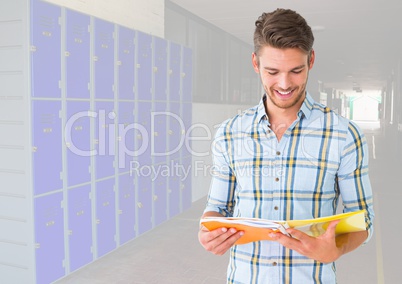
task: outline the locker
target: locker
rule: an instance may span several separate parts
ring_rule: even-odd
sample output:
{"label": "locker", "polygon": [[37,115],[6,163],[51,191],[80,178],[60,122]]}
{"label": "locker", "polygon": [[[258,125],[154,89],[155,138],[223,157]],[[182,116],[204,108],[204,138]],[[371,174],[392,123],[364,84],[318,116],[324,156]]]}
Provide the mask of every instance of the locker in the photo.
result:
{"label": "locker", "polygon": [[65,275],[65,270],[63,266],[63,261],[65,257],[64,248],[64,222],[62,205],[61,204],[63,200],[63,192],[59,192],[50,195],[39,197],[34,200],[35,234],[35,252],[36,274],[36,279],[37,283],[50,283]]}
{"label": "locker", "polygon": [[167,158],[166,154],[167,144],[167,122],[168,116],[166,103],[160,102],[156,102],[154,105],[154,112],[152,113],[151,122],[152,127],[153,127],[151,135],[151,152],[154,158],[154,164],[165,163]]}
{"label": "locker", "polygon": [[191,102],[192,100],[192,52],[191,48],[183,47],[182,54],[182,61],[183,59],[182,66],[182,100],[185,102]]}
{"label": "locker", "polygon": [[[171,176],[168,180],[168,191],[167,189],[168,194],[169,214],[169,218],[171,218],[179,214],[180,212],[180,181],[181,177],[177,175],[173,175],[175,176]],[[180,163],[176,159],[174,162],[176,164]]]}
{"label": "locker", "polygon": [[90,106],[89,102],[81,101],[66,101],[66,125],[64,128],[65,141],[67,149],[67,185],[71,186],[92,181],[91,180],[90,165],[91,161],[90,152],[90,118],[89,113]]}
{"label": "locker", "polygon": [[116,220],[115,201],[114,182],[114,178],[110,179],[96,182],[96,226],[97,230],[96,234],[97,238],[97,257],[100,257],[107,253],[116,248],[115,233],[116,235]]}
{"label": "locker", "polygon": [[[190,208],[192,203],[192,175],[191,170],[190,170],[189,175],[184,178],[181,183],[181,199],[182,211],[184,211]],[[185,169],[190,169],[191,169],[192,165],[192,160],[191,156],[182,160],[182,163]]]}
{"label": "locker", "polygon": [[115,121],[116,115],[114,111],[114,102],[95,102],[95,105],[97,117],[95,128],[95,141],[94,141],[97,151],[95,158],[95,166],[96,178],[98,179],[114,175],[115,171],[114,167],[115,153],[115,143],[116,139],[115,134]]}
{"label": "locker", "polygon": [[66,49],[65,54],[66,60],[66,98],[76,98],[89,99],[90,97],[89,85],[90,81],[90,36],[89,32],[90,20],[90,16],[66,9],[66,18],[65,22],[66,38]]}
{"label": "locker", "polygon": [[61,28],[60,24],[61,8],[41,1],[33,1],[31,7],[32,11],[31,24],[31,33],[32,77],[32,97],[57,98],[61,98],[61,92],[60,85],[61,77]]}
{"label": "locker", "polygon": [[154,99],[157,101],[167,101],[167,41],[158,37],[154,37],[153,52],[153,56],[154,66],[153,70],[154,82]]}
{"label": "locker", "polygon": [[168,169],[168,164],[157,166],[160,170],[156,176],[154,176],[155,181],[154,184],[153,201],[153,205],[154,227],[162,223],[167,220],[168,215],[167,214],[167,176],[163,173],[169,171],[173,169]]}
{"label": "locker", "polygon": [[135,120],[134,115],[134,110],[135,106],[134,102],[120,102],[118,109],[118,153],[118,164],[119,172],[125,172],[129,171],[130,167],[130,162],[134,159],[135,143],[135,130],[136,129],[132,128]]}
{"label": "locker", "polygon": [[152,227],[152,170],[151,166],[143,166],[138,169],[138,178],[137,194],[138,222],[138,234],[141,234],[151,229]]}
{"label": "locker", "polygon": [[152,36],[141,32],[137,32],[137,58],[136,63],[137,71],[137,82],[138,100],[152,100]]}
{"label": "locker", "polygon": [[180,102],[174,102],[170,101],[169,104],[168,128],[167,136],[168,140],[168,144],[167,148],[168,158],[171,159],[178,159],[180,156],[180,149],[185,146],[184,141],[184,137],[182,134],[184,130],[184,123],[181,117],[180,112]]}
{"label": "locker", "polygon": [[94,56],[93,60],[94,64],[94,77],[95,99],[114,99],[114,92],[113,88],[114,84],[114,24],[100,19],[94,18]]}
{"label": "locker", "polygon": [[118,98],[128,100],[134,100],[135,70],[135,31],[130,29],[119,26],[118,55],[118,62],[117,60],[118,68]]}
{"label": "locker", "polygon": [[138,151],[138,157],[137,159],[140,165],[152,165],[151,149],[152,145],[151,144],[151,119],[152,103],[148,102],[138,102],[137,115],[138,124],[142,126],[142,132],[137,131],[136,140],[136,144],[135,146]]}
{"label": "locker", "polygon": [[69,254],[69,258],[70,270],[71,272],[87,264],[93,260],[93,255],[91,250],[92,244],[92,227],[91,202],[90,198],[91,186],[89,185],[83,186],[68,190],[68,232]]}
{"label": "locker", "polygon": [[180,101],[180,74],[181,68],[180,70],[181,58],[181,46],[175,43],[171,42],[169,44],[169,65],[168,69],[169,101],[173,101],[176,102]]}
{"label": "locker", "polygon": [[36,195],[60,189],[62,188],[61,171],[62,173],[62,156],[61,121],[60,117],[61,105],[61,101],[32,101],[32,120],[33,146],[32,144],[33,158],[34,188],[34,194]]}
{"label": "locker", "polygon": [[182,132],[182,136],[185,140],[185,144],[181,149],[182,156],[186,156],[191,155],[192,151],[192,145],[191,140],[187,138],[190,137],[194,134],[189,130],[191,130],[192,122],[192,104],[190,103],[183,103],[181,107],[182,107],[182,117],[185,128],[185,132]]}
{"label": "locker", "polygon": [[123,244],[134,238],[135,238],[135,210],[136,206],[135,199],[135,189],[134,185],[135,181],[134,177],[129,174],[119,176],[119,211],[118,209],[119,216],[119,220],[120,244]]}

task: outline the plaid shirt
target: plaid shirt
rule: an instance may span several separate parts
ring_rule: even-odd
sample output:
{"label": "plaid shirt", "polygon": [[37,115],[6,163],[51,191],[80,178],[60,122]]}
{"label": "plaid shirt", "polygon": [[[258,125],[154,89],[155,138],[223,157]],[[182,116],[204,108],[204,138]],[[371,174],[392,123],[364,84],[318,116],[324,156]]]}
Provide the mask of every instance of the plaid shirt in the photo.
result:
{"label": "plaid shirt", "polygon": [[[294,123],[287,129],[279,142],[272,131],[264,108],[265,94],[258,106],[252,108],[222,123],[216,134],[213,147],[214,171],[205,211],[216,211],[226,216],[251,217],[275,220],[310,219],[335,214],[339,199],[341,196],[345,213],[362,209],[366,210],[366,226],[369,233],[368,241],[372,234],[373,211],[372,194],[368,173],[368,147],[364,136],[355,124],[313,100],[308,92]],[[336,283],[335,263],[323,264],[288,249],[276,242],[268,241],[261,241],[231,247],[228,269],[228,283]]]}

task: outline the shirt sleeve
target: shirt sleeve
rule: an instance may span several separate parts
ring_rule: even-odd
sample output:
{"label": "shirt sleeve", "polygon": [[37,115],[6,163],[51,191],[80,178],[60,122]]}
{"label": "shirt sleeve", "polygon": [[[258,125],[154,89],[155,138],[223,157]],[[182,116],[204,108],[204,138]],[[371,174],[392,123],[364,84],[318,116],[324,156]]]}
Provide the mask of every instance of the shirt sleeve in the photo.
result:
{"label": "shirt sleeve", "polygon": [[228,123],[223,123],[216,132],[212,147],[212,154],[213,164],[211,174],[212,172],[212,177],[206,207],[204,211],[205,212],[211,211],[218,212],[224,216],[233,216],[233,209],[235,204],[234,195],[236,184],[236,177],[232,168],[228,151],[231,146],[232,142],[230,127]]}
{"label": "shirt sleeve", "polygon": [[369,151],[365,136],[364,135],[357,125],[350,121],[348,128],[348,133],[346,143],[343,149],[338,174],[338,183],[340,192],[344,206],[344,212],[350,212],[360,210],[365,210],[366,229],[368,230],[368,237],[365,242],[366,243],[371,239],[373,232],[373,222],[374,218],[373,201],[373,197],[371,185],[369,177],[369,170],[368,166],[369,158]]}

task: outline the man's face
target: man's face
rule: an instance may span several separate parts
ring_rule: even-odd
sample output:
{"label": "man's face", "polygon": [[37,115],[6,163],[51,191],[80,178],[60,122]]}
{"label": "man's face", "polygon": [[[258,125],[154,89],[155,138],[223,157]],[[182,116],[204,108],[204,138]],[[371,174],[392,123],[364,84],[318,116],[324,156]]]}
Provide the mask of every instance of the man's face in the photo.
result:
{"label": "man's face", "polygon": [[297,112],[304,99],[309,70],[313,67],[314,59],[314,50],[311,55],[310,62],[308,62],[308,55],[298,48],[279,49],[268,46],[264,46],[260,51],[258,55],[254,54],[252,58],[254,69],[259,74],[266,93],[269,99],[267,102],[269,108],[289,109],[294,108]]}

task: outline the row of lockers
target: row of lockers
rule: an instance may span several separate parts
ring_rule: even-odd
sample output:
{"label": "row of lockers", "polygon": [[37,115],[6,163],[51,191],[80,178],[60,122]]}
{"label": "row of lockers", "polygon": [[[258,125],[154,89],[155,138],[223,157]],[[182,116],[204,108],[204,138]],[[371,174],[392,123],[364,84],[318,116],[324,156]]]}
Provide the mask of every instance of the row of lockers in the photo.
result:
{"label": "row of lockers", "polygon": [[[32,146],[33,231],[35,243],[35,267],[36,283],[50,283],[112,251],[122,245],[185,210],[191,206],[191,141],[186,141],[186,132],[190,129],[192,120],[192,54],[191,49],[166,40],[39,0],[31,0],[30,22],[30,95]],[[15,254],[18,259],[26,256]]]}
{"label": "row of lockers", "polygon": [[[68,190],[66,194],[59,192],[35,198],[35,226],[37,283],[49,283],[63,276],[68,272],[72,272],[115,249],[121,245],[156,226],[185,209],[191,204],[191,177],[184,180],[182,176],[168,177],[159,176],[153,181],[151,177],[138,179],[129,174],[123,174],[116,178],[111,178],[96,182],[95,199],[91,197],[91,184],[81,186]],[[184,165],[189,166],[190,159],[184,159]]]}
{"label": "row of lockers", "polygon": [[[43,194],[63,188],[63,178],[66,178],[67,188],[89,182],[92,178],[91,173],[95,174],[93,178],[97,180],[115,175],[117,169],[118,173],[129,172],[134,161],[142,165],[157,165],[173,159],[189,156],[191,151],[191,141],[186,135],[191,126],[192,116],[192,107],[190,103],[171,102],[167,103],[153,102],[108,102],[104,101],[94,102],[91,109],[91,102],[79,101],[32,100],[33,161],[34,181],[34,195]],[[63,159],[63,150],[65,154]]]}
{"label": "row of lockers", "polygon": [[[116,97],[121,100],[126,100],[191,101],[192,54],[190,49],[169,41],[141,32],[137,31],[71,10],[37,0],[32,2],[31,37],[32,71],[32,96],[40,98],[58,98],[62,97],[83,99],[91,97],[91,91],[95,99],[112,99]],[[180,80],[185,77],[190,80]],[[65,86],[64,93],[61,85]]]}

